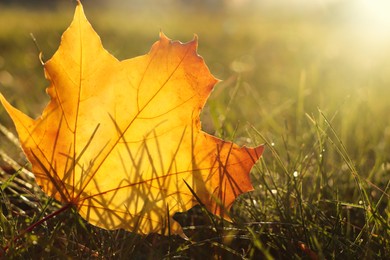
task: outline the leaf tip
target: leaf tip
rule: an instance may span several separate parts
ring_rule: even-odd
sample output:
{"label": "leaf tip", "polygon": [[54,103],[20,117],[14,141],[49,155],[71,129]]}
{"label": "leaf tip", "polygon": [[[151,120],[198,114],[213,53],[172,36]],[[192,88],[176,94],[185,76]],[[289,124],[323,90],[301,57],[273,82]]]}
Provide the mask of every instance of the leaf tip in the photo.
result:
{"label": "leaf tip", "polygon": [[159,36],[160,41],[163,41],[168,42],[172,40],[166,36],[162,31],[160,31]]}
{"label": "leaf tip", "polygon": [[74,15],[76,19],[76,16],[83,17],[85,17],[86,20],[86,17],[84,11],[83,4],[82,6],[81,0],[77,0],[76,10],[75,11],[75,15]]}
{"label": "leaf tip", "polygon": [[256,156],[256,161],[261,157],[264,151],[265,147],[265,145],[263,144],[261,145],[260,145],[256,147],[253,148]]}
{"label": "leaf tip", "polygon": [[5,98],[1,92],[0,93],[0,102],[7,111],[9,110],[7,108],[11,106],[7,100]]}
{"label": "leaf tip", "polygon": [[194,33],[192,41],[193,42],[197,45],[196,46],[198,45],[198,35],[195,33]]}
{"label": "leaf tip", "polygon": [[[33,119],[22,112],[9,103],[5,97],[0,92],[0,102],[3,106],[14,123],[17,129],[18,130],[23,128],[24,127],[32,124],[34,120]],[[20,127],[23,126],[22,128]]]}

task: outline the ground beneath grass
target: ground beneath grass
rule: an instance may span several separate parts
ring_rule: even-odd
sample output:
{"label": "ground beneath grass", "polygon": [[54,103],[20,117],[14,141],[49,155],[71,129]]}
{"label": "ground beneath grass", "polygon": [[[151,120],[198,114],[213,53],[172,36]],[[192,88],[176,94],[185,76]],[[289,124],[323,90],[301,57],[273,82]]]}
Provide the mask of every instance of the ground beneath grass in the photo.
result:
{"label": "ground beneath grass", "polygon": [[[213,74],[223,80],[212,94],[202,114],[203,129],[222,138],[249,145],[267,143],[266,152],[251,174],[255,190],[240,197],[232,209],[233,223],[223,222],[198,207],[186,213],[177,213],[176,218],[184,227],[188,240],[176,236],[164,237],[154,234],[143,236],[121,230],[111,231],[102,230],[85,223],[72,209],[38,225],[32,230],[18,237],[28,227],[59,209],[61,205],[45,195],[35,183],[30,167],[19,147],[11,121],[4,110],[0,108],[0,191],[1,208],[0,217],[0,244],[7,252],[0,251],[0,255],[23,259],[52,258],[124,258],[143,259],[168,258],[199,259],[203,258],[238,259],[272,258],[281,259],[385,259],[390,257],[389,187],[390,183],[390,73],[390,41],[387,32],[375,33],[374,26],[353,19],[354,15],[348,5],[336,4],[302,10],[262,7],[210,8],[163,4],[148,8],[138,5],[117,8],[113,6],[94,6],[88,2],[85,6],[87,15],[108,50],[121,59],[144,54],[157,39],[160,29],[171,38],[186,41],[191,40],[195,32],[199,37],[199,54],[203,56]],[[72,19],[74,3],[68,2],[60,6],[40,7],[0,6],[0,91],[18,108],[34,117],[38,116],[48,100],[44,90],[47,86],[38,54],[43,51],[43,60],[49,59],[58,46],[61,35]]]}

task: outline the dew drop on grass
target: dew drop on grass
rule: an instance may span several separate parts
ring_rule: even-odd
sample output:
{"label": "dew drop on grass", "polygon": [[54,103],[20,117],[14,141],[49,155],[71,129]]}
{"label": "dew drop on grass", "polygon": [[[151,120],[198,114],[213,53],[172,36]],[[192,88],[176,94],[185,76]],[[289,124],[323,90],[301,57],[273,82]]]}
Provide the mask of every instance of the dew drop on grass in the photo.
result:
{"label": "dew drop on grass", "polygon": [[271,146],[273,146],[274,148],[275,144],[274,142],[273,142],[271,142]]}
{"label": "dew drop on grass", "polygon": [[29,201],[25,196],[21,195],[20,194],[20,198],[25,201]]}
{"label": "dew drop on grass", "polygon": [[342,171],[346,171],[350,168],[349,167],[345,162],[344,164],[342,164],[341,169]]}
{"label": "dew drop on grass", "polygon": [[257,201],[254,199],[253,198],[252,202],[255,207],[259,206],[258,205]]}
{"label": "dew drop on grass", "polygon": [[277,194],[277,190],[276,189],[272,189],[271,192],[273,194]]}
{"label": "dew drop on grass", "polygon": [[297,178],[299,174],[298,171],[294,171],[293,174],[294,177]]}

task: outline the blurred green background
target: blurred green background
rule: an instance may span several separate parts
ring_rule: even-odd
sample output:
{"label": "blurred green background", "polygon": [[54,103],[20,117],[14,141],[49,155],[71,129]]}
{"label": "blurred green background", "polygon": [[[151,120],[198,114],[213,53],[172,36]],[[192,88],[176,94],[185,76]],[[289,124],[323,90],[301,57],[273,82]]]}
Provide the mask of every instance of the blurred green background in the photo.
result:
{"label": "blurred green background", "polygon": [[[212,93],[202,113],[202,126],[207,132],[241,144],[251,145],[268,142],[264,155],[251,173],[255,191],[242,197],[236,205],[234,213],[259,230],[255,237],[247,232],[249,245],[261,245],[260,238],[282,258],[300,258],[303,252],[292,245],[297,241],[303,241],[325,258],[380,258],[389,253],[390,124],[390,1],[385,0],[122,0],[83,0],[83,4],[87,17],[101,38],[105,48],[120,60],[146,54],[162,30],[171,39],[188,42],[197,34],[199,38],[199,52],[214,75],[221,80]],[[44,61],[48,60],[59,46],[61,35],[71,22],[76,2],[68,0],[0,0],[0,92],[16,107],[34,117],[38,117],[49,100],[44,90],[48,86],[39,57],[41,51]],[[0,133],[0,159],[6,155],[24,165],[25,160],[19,149]],[[110,238],[114,233],[108,233],[104,236],[86,236],[81,245],[92,243],[92,247],[104,252],[103,241],[117,241]],[[4,110],[0,105],[0,122],[13,132],[13,124]],[[53,244],[52,250],[59,248],[50,236],[39,236],[44,249],[46,244]],[[184,254],[187,249],[194,253],[207,254],[211,250],[191,246],[182,248]],[[32,192],[28,189],[16,189],[14,204],[20,203],[19,194]],[[153,243],[145,251],[141,245],[142,256],[146,252],[152,254],[156,247]],[[9,218],[22,226],[24,213],[17,218]],[[67,236],[74,227],[65,226],[61,232]],[[205,236],[205,242],[214,237],[223,237],[223,233]],[[26,246],[26,255],[35,257],[29,250],[36,249]],[[22,229],[11,221],[9,225],[17,231]],[[6,173],[0,177],[6,180],[13,180]],[[83,233],[76,233],[74,241],[78,241]],[[39,202],[33,194],[26,197]],[[237,247],[237,254],[246,249]],[[194,234],[203,232],[199,228]]]}
{"label": "blurred green background", "polygon": [[[386,163],[390,161],[389,87],[390,79],[390,3],[382,0],[371,1],[357,0],[290,1],[232,0],[207,1],[175,0],[90,1],[84,0],[83,4],[88,18],[102,39],[104,46],[119,59],[129,58],[147,53],[161,30],[170,38],[185,42],[191,40],[196,33],[199,37],[199,54],[203,56],[211,71],[216,77],[223,80],[213,92],[202,115],[204,130],[243,143],[253,142],[246,132],[252,125],[271,140],[281,143],[284,135],[297,142],[296,147],[311,141],[304,138],[310,124],[305,115],[318,115],[318,109],[324,111],[354,159],[365,168],[373,166],[378,156]],[[34,117],[38,116],[48,100],[44,90],[47,86],[38,54],[42,51],[44,60],[48,60],[58,47],[62,33],[71,22],[76,1],[0,1],[0,91],[17,107]],[[10,120],[1,107],[0,112],[1,123],[11,127]]]}

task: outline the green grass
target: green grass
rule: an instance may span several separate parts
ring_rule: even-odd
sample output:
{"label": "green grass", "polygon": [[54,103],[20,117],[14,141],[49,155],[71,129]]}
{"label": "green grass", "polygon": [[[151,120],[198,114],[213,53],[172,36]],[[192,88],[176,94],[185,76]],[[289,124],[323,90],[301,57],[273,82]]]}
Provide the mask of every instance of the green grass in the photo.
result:
{"label": "green grass", "polygon": [[[170,9],[126,10],[86,8],[87,16],[100,35],[106,48],[121,60],[146,53],[162,29],[171,38],[188,41],[195,32],[199,37],[199,50],[213,74],[224,81],[217,86],[207,103],[202,115],[203,128],[210,133],[243,144],[268,144],[263,157],[253,170],[251,175],[255,190],[240,197],[232,208],[233,223],[222,222],[198,207],[189,212],[176,215],[190,239],[186,241],[176,236],[164,237],[153,234],[145,237],[121,230],[113,231],[102,230],[86,223],[74,212],[68,211],[42,223],[16,241],[11,241],[32,224],[60,208],[59,204],[42,193],[29,172],[30,167],[17,145],[10,136],[14,129],[4,110],[0,109],[0,123],[5,126],[0,135],[0,196],[1,200],[0,225],[0,246],[9,246],[7,254],[10,258],[133,258],[138,259],[169,258],[198,259],[203,258],[244,259],[248,258],[307,259],[316,257],[330,259],[384,259],[390,257],[390,209],[389,205],[390,173],[390,74],[390,48],[380,48],[379,40],[367,41],[346,24],[336,6],[332,9],[322,9],[300,13],[288,12],[225,10],[217,13],[182,10],[177,7]],[[46,86],[36,47],[30,36],[32,32],[45,59],[49,58],[58,46],[61,34],[72,18],[73,5],[60,10],[26,10],[18,8],[0,8],[0,91],[17,107],[33,116],[38,116],[47,101],[44,91]]]}

